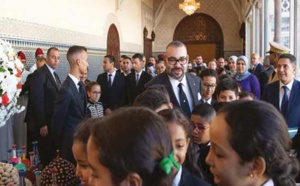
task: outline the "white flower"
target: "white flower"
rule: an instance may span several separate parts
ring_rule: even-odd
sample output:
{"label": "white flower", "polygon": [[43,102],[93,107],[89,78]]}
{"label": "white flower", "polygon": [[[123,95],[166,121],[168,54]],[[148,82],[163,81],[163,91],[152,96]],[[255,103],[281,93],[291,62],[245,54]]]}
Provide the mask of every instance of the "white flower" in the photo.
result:
{"label": "white flower", "polygon": [[16,113],[18,113],[22,112],[25,108],[17,105],[17,99],[19,96],[21,90],[16,88],[19,82],[20,82],[20,78],[15,76],[18,72],[17,69],[22,70],[24,67],[20,60],[16,57],[17,54],[10,44],[0,39],[0,95],[0,127],[5,125],[7,120],[13,115]]}

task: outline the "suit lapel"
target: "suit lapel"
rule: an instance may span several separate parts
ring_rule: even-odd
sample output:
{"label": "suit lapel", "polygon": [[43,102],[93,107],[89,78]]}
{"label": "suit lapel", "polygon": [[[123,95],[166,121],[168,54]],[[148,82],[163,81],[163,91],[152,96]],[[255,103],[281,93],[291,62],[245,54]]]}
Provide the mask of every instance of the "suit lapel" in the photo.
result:
{"label": "suit lapel", "polygon": [[180,107],[180,105],[175,95],[173,88],[166,72],[164,72],[162,76],[162,81],[164,85],[168,91],[169,93],[170,99],[174,105],[174,106],[179,107]]}
{"label": "suit lapel", "polygon": [[54,86],[55,86],[58,92],[59,88],[60,87],[58,87],[54,78],[50,71],[46,65],[43,66],[43,67],[48,77],[51,81]]}
{"label": "suit lapel", "polygon": [[189,89],[191,93],[193,101],[193,106],[195,106],[196,102],[198,99],[198,90],[197,85],[198,87],[200,86],[196,84],[196,83],[193,78],[190,77],[189,74],[186,73],[187,82],[189,87]]}
{"label": "suit lapel", "polygon": [[289,101],[288,106],[287,113],[291,112],[290,111],[290,109],[292,109],[294,103],[297,103],[296,99],[299,98],[300,94],[300,82],[296,80],[294,80],[294,81],[291,92]]}
{"label": "suit lapel", "polygon": [[82,104],[84,103],[84,99],[82,102],[81,97],[77,88],[77,84],[76,86],[72,79],[68,76],[67,79],[72,92],[79,106],[80,110],[84,116],[84,113],[85,115],[84,109]]}

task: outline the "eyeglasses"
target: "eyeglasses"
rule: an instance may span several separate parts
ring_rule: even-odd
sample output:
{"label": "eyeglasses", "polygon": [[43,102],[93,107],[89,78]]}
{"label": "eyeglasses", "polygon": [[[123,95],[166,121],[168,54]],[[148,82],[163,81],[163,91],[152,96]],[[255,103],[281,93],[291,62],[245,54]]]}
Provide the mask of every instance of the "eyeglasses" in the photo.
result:
{"label": "eyeglasses", "polygon": [[211,88],[215,88],[217,86],[214,84],[210,84],[204,83],[203,86],[207,89]]}
{"label": "eyeglasses", "polygon": [[178,59],[177,59],[173,57],[168,57],[170,58],[167,58],[169,64],[174,65],[178,62],[179,64],[183,65],[187,63],[187,57],[181,57]]}
{"label": "eyeglasses", "polygon": [[191,122],[190,125],[190,130],[193,131],[196,129],[197,132],[202,132],[209,128],[209,126],[204,126],[204,124],[200,123],[194,124],[196,123]]}

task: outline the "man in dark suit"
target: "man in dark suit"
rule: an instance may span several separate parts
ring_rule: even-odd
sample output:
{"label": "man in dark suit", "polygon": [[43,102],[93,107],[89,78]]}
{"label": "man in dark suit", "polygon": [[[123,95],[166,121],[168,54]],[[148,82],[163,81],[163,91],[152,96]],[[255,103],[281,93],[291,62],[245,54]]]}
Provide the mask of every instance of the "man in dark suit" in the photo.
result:
{"label": "man in dark suit", "polygon": [[201,97],[200,91],[201,89],[201,81],[199,77],[187,73],[188,58],[186,46],[182,42],[178,41],[173,41],[167,46],[166,51],[165,63],[166,65],[166,71],[163,73],[157,76],[150,82],[146,85],[149,86],[155,84],[161,84],[165,86],[169,93],[172,102],[175,107],[181,108],[188,117],[191,115],[191,111],[194,107],[200,103]]}
{"label": "man in dark suit", "polygon": [[[60,88],[61,84],[58,76],[55,71],[58,67],[60,60],[60,56],[59,51],[56,47],[52,47],[47,50],[46,64],[34,72],[30,78],[29,76],[30,86],[29,94],[28,109],[25,119],[27,123],[28,127],[28,136],[32,135],[37,137],[39,144],[38,142],[39,151],[41,162],[44,166],[48,164],[52,161],[55,156],[54,142],[51,135],[51,122],[54,110],[56,96]],[[30,144],[33,141],[29,141]]]}
{"label": "man in dark suit", "polygon": [[217,85],[218,75],[216,71],[211,69],[205,69],[200,73],[200,77],[202,81],[202,86],[201,93],[202,97],[201,102],[203,103],[207,103],[211,105],[213,105],[216,101],[213,97],[213,95],[215,91],[216,85]]}
{"label": "man in dark suit", "polygon": [[268,80],[270,76],[275,70],[273,66],[271,64],[270,66],[269,56],[265,56],[264,60],[263,61],[263,66],[265,70],[260,74],[259,79],[261,90],[261,94],[263,94],[264,89],[265,85],[269,84],[268,83]]}
{"label": "man in dark suit", "polygon": [[60,148],[61,157],[75,164],[75,161],[72,152],[73,135],[74,131],[77,126],[84,118],[86,114],[87,101],[87,97],[84,84],[80,79],[81,75],[87,72],[88,63],[87,60],[88,55],[86,47],[80,46],[73,46],[69,48],[67,54],[67,58],[69,62],[70,66],[70,71],[66,79],[63,83],[56,100],[53,118],[52,124],[52,128],[54,136],[56,140],[56,146]]}
{"label": "man in dark suit", "polygon": [[141,69],[143,69],[143,55],[139,54],[135,54],[132,58],[132,64],[134,71],[134,73],[130,73],[126,78],[126,85],[127,99],[127,103],[128,105],[132,105],[134,101],[137,96],[138,95],[143,92],[145,84],[149,82],[152,78],[153,77]]}
{"label": "man in dark suit", "polygon": [[253,74],[259,79],[260,75],[264,70],[265,72],[265,70],[262,64],[259,62],[260,58],[259,54],[255,53],[254,52],[251,56],[251,61],[252,67],[253,68],[249,69],[249,73],[250,72]]}
{"label": "man in dark suit", "polygon": [[114,64],[115,62],[115,58],[111,55],[108,55],[104,56],[103,64],[103,68],[105,72],[99,75],[98,76],[97,81],[100,85],[102,90],[102,93],[100,98],[100,102],[102,102],[106,108],[105,113],[109,113],[113,110],[117,109],[125,104],[125,95],[126,97],[125,88],[125,79],[123,75],[115,70]]}

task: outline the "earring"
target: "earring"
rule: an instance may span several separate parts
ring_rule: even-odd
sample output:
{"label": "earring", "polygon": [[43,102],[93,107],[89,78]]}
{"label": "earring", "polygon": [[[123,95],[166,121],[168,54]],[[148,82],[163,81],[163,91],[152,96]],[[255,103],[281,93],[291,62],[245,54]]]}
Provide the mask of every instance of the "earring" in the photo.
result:
{"label": "earring", "polygon": [[250,173],[249,176],[251,179],[254,177],[253,173]]}

